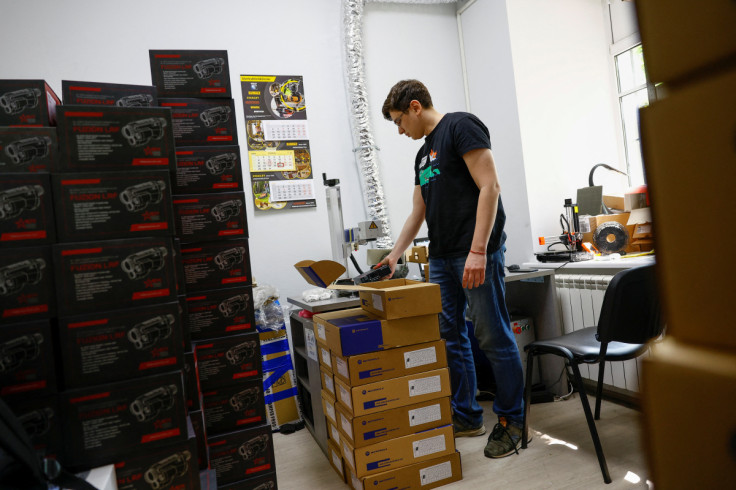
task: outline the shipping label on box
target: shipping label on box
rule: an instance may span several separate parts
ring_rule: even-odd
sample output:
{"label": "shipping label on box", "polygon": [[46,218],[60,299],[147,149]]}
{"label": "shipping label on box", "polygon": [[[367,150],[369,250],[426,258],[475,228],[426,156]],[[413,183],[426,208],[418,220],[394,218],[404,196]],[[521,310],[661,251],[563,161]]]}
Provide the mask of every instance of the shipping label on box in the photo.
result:
{"label": "shipping label on box", "polygon": [[142,306],[176,300],[176,281],[173,264],[171,239],[166,237],[142,237],[135,239],[61,244],[53,246],[54,265],[56,270],[56,291],[61,314],[65,316],[97,311],[115,310],[129,306]]}
{"label": "shipping label on box", "polygon": [[16,397],[7,397],[3,395],[3,399],[17,418],[20,424],[28,435],[36,452],[44,457],[58,460],[63,463],[63,458],[61,454],[63,447],[61,428],[64,422],[59,410],[57,395],[44,396],[39,398],[26,396]]}
{"label": "shipping label on box", "polygon": [[170,444],[186,440],[188,435],[180,371],[109,384],[67,391],[61,395],[62,412],[65,416],[64,435],[66,458],[72,466],[89,468],[117,462],[122,459]]}
{"label": "shipping label on box", "polygon": [[59,241],[84,241],[101,240],[139,236],[169,236],[175,234],[169,173],[165,171],[140,170],[124,172],[94,172],[55,174],[52,178]]}
{"label": "shipping label on box", "polygon": [[254,307],[251,286],[231,289],[222,289],[189,294],[186,298],[187,312],[185,323],[193,340],[201,340],[220,337],[237,333],[249,333],[255,331]]}
{"label": "shipping label on box", "polygon": [[52,126],[56,124],[56,115],[57,105],[61,105],[59,98],[44,80],[14,80],[6,79],[0,81],[0,120],[0,126]]}
{"label": "shipping label on box", "polygon": [[187,146],[238,145],[234,105],[234,99],[204,99],[182,98],[162,98],[159,102],[161,107],[170,108],[173,125],[173,136],[178,147]]}
{"label": "shipping label on box", "polygon": [[419,488],[428,490],[454,482],[462,480],[462,471],[460,453],[456,452],[436,458],[423,462],[417,463],[368,476],[360,478],[353,475],[351,481],[355,489],[364,490],[388,490],[398,488]]}
{"label": "shipping label on box", "polygon": [[171,113],[169,109],[155,107],[109,107],[61,106],[58,109],[58,133],[60,157],[58,168],[61,171],[122,171],[141,168],[173,171],[175,167],[175,147],[172,129]]}
{"label": "shipping label on box", "polygon": [[157,86],[159,96],[164,97],[231,98],[231,93],[228,56],[226,50],[149,50],[149,56],[153,86]]}
{"label": "shipping label on box", "polygon": [[[181,261],[183,265],[186,291],[191,295],[199,292],[250,285],[252,281],[250,266],[248,239],[236,239],[207,242],[200,242],[182,245],[181,252]],[[245,311],[252,303],[252,299],[240,296],[244,304],[240,304],[237,298],[223,305],[222,316],[229,315],[235,316],[241,311]]]}
{"label": "shipping label on box", "polygon": [[197,462],[197,450],[196,439],[192,438],[188,440],[154,450],[135,453],[124,459],[116,462],[115,469],[118,490],[149,490],[153,489],[198,488],[199,482],[199,474]]}
{"label": "shipping label on box", "polygon": [[104,312],[72,317],[59,318],[59,341],[66,389],[129,379],[180,369],[182,365],[181,321],[177,302],[139,308]]}
{"label": "shipping label on box", "polygon": [[214,240],[236,237],[247,237],[248,233],[244,194],[240,192],[228,193],[185,195],[176,196],[173,201],[177,230],[177,234],[184,242]]}
{"label": "shipping label on box", "polygon": [[336,400],[330,393],[325,390],[321,390],[321,401],[324,415],[327,420],[334,424],[337,424],[337,417],[335,408]]}
{"label": "shipping label on box", "polygon": [[210,436],[234,431],[266,423],[266,413],[264,401],[262,381],[259,377],[245,381],[239,381],[236,385],[203,390],[202,395],[202,405],[206,427],[206,433]]}
{"label": "shipping label on box", "polygon": [[339,439],[335,440],[331,439],[327,441],[328,448],[327,449],[327,456],[330,463],[332,467],[341,478],[344,482],[346,477],[346,473],[344,465],[340,443]]}
{"label": "shipping label on box", "polygon": [[392,279],[364,284],[359,293],[362,308],[385,319],[393,319],[414,316],[440,313],[442,309],[441,305],[440,288],[437,284],[414,281],[406,279]]}
{"label": "shipping label on box", "polygon": [[264,395],[267,413],[272,429],[277,431],[283,424],[297,422],[303,420],[302,411],[298,395],[297,382],[285,327],[278,330],[258,333],[261,345]]}
{"label": "shipping label on box", "polygon": [[195,343],[194,350],[200,384],[202,390],[218,387],[233,385],[245,380],[253,378],[261,379],[261,358],[258,334],[254,333],[227,337],[205,341]]}
{"label": "shipping label on box", "polygon": [[154,107],[158,105],[156,86],[152,86],[74,81],[62,80],[62,97],[64,105],[88,105],[102,107],[108,106],[125,107]]}
{"label": "shipping label on box", "polygon": [[54,211],[52,203],[51,183],[47,174],[32,174],[10,173],[0,175],[0,248],[22,247],[27,246],[52,244],[55,240]]}
{"label": "shipping label on box", "polygon": [[243,183],[240,151],[238,146],[206,146],[202,147],[176,147],[176,171],[171,181],[174,188],[174,194],[193,194],[231,191],[243,191]]}
{"label": "shipping label on box", "polygon": [[57,128],[49,127],[0,127],[0,173],[26,173],[49,172],[55,171],[58,154]]}
{"label": "shipping label on box", "polygon": [[275,466],[271,429],[269,425],[268,425],[208,438],[208,443],[210,454],[210,465],[216,471],[218,488],[227,483],[233,483],[254,476],[273,471]]}
{"label": "shipping label on box", "polygon": [[23,322],[49,318],[55,315],[54,277],[51,255],[51,246],[6,249],[0,255],[0,296],[2,300],[0,304],[0,325],[8,323]]}
{"label": "shipping label on box", "polygon": [[54,364],[54,350],[50,324],[48,320],[36,321],[4,326],[0,330],[0,394],[3,398],[14,396],[39,396],[56,391],[56,370]]}
{"label": "shipping label on box", "polygon": [[324,366],[320,366],[320,376],[322,389],[323,389],[330,393],[331,395],[336,397],[335,387],[334,382],[334,376],[332,372],[327,370]]}

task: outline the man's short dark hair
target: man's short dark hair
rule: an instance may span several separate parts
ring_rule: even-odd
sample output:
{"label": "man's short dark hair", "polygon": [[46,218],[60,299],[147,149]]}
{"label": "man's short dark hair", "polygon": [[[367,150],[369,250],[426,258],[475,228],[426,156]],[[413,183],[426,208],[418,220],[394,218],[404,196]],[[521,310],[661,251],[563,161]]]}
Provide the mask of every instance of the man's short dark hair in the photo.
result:
{"label": "man's short dark hair", "polygon": [[391,120],[390,111],[399,111],[403,113],[407,111],[412,100],[416,100],[421,104],[423,108],[432,108],[433,106],[431,97],[429,91],[423,83],[417,80],[402,80],[395,84],[391,89],[383,105],[382,112],[385,119]]}

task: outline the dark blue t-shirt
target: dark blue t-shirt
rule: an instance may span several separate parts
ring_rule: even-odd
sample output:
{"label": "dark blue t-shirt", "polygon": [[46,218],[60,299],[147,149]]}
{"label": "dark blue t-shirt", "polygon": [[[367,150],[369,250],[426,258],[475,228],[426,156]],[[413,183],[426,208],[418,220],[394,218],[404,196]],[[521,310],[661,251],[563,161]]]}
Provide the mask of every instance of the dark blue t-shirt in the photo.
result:
{"label": "dark blue t-shirt", "polygon": [[[430,134],[426,136],[424,144],[417,154],[415,165],[415,185],[420,185],[426,208],[426,219],[430,241],[429,252],[431,257],[447,257],[467,255],[470,249],[475,228],[479,191],[462,156],[472,150],[482,148],[491,148],[489,133],[487,127],[474,115],[462,112],[445,114]],[[498,208],[487,248],[487,254],[497,251],[505,241],[506,236],[503,230],[505,222],[505,212],[499,195]]]}

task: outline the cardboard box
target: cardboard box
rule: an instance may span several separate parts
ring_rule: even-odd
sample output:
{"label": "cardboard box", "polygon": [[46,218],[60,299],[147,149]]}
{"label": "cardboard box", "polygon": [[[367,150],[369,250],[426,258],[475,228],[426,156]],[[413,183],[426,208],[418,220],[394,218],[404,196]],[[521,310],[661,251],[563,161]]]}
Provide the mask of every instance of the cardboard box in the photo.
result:
{"label": "cardboard box", "polygon": [[193,352],[188,352],[183,354],[183,360],[182,369],[184,392],[186,406],[189,412],[201,410],[201,392],[197,375],[196,362]]}
{"label": "cardboard box", "polygon": [[56,304],[54,290],[54,276],[52,268],[51,248],[47,246],[6,249],[0,255],[0,295],[2,299],[0,306],[0,325],[19,322],[26,322],[53,317],[56,312]]}
{"label": "cardboard box", "polygon": [[360,308],[355,308],[318,314],[313,317],[315,338],[320,345],[326,346],[338,356],[350,356],[440,339],[439,324],[438,316],[434,313],[425,315],[389,320],[382,319]]}
{"label": "cardboard box", "polygon": [[208,441],[211,467],[216,470],[218,488],[225,484],[237,482],[246,478],[270,472],[275,469],[275,462],[271,430],[269,425],[262,426],[219,436],[210,437]]}
{"label": "cardboard box", "polygon": [[[736,467],[733,463],[733,435],[736,431],[736,414],[730,401],[736,399],[736,354],[731,350],[718,350],[691,345],[668,338],[653,349],[653,356],[644,360],[642,372],[642,405],[646,429],[643,433],[653,481],[658,488],[720,488],[727,482],[736,480]],[[711,441],[697,452],[690,451],[687,439],[677,434],[678,429],[704,415],[718,428],[710,437]],[[682,393],[697,394],[697,404],[682,404]]]}
{"label": "cardboard box", "polygon": [[115,464],[115,469],[118,490],[138,490],[186,488],[199,488],[199,474],[197,462],[197,450],[196,439],[192,438],[175,444],[154,450],[134,453]]}
{"label": "cardboard box", "polygon": [[[729,222],[732,212],[728,204],[736,176],[736,166],[722,164],[736,159],[732,127],[736,124],[736,114],[732,109],[736,104],[736,69],[729,73],[683,89],[641,110],[642,147],[652,205],[654,232],[656,236],[658,279],[668,334],[694,344],[708,345],[718,348],[736,348],[736,331],[728,321],[723,322],[723,307],[733,302],[733,286],[730,279],[736,272],[736,265],[715,253],[694,253],[694,244],[690,237],[694,225],[698,231],[717,231],[718,243],[727,244],[736,242],[736,228],[723,225]],[[695,202],[682,196],[697,196]]]}
{"label": "cardboard box", "polygon": [[447,367],[447,359],[444,339],[436,341],[395,348],[364,354],[346,357],[339,356],[333,353],[332,358],[335,376],[339,378],[349,386],[358,386],[387,379],[394,378],[425,371]]}
{"label": "cardboard box", "polygon": [[233,385],[210,389],[202,390],[202,405],[207,435],[211,436],[248,428],[267,422],[263,393],[263,388],[261,379],[257,377],[246,381],[240,381]]}
{"label": "cardboard box", "polygon": [[328,392],[334,397],[336,397],[335,387],[334,380],[334,374],[321,365],[320,368],[320,376],[322,389]]}
{"label": "cardboard box", "polygon": [[206,99],[184,98],[160,98],[159,103],[162,108],[170,108],[173,125],[173,135],[177,146],[238,145],[234,99]]}
{"label": "cardboard box", "polygon": [[4,398],[14,396],[21,397],[45,395],[57,391],[56,368],[54,364],[54,343],[52,337],[50,324],[48,320],[36,321],[4,326],[0,330],[0,395]]}
{"label": "cardboard box", "polygon": [[179,195],[173,199],[177,233],[183,242],[218,240],[235,237],[248,237],[248,231],[244,195],[241,191],[233,193],[202,194],[192,195]]}
{"label": "cardboard box", "polygon": [[[225,288],[248,286],[252,284],[248,239],[240,239],[182,244],[181,249],[181,261],[183,266],[186,292],[191,296],[200,292]],[[227,303],[223,304],[223,308],[220,312],[224,316],[229,315],[236,316],[241,311],[246,312],[252,308],[252,298],[241,296],[240,300],[234,299]]]}
{"label": "cardboard box", "polygon": [[454,482],[462,480],[462,465],[459,451],[448,455],[373,475],[367,477],[359,478],[348,468],[349,484],[355,490],[388,490],[396,488],[419,488],[428,490]]}
{"label": "cardboard box", "polygon": [[240,151],[238,146],[216,146],[194,147],[176,147],[176,171],[172,179],[174,194],[193,194],[229,191],[244,191],[243,182]]}
{"label": "cardboard box", "polygon": [[151,376],[110,384],[66,391],[60,397],[61,410],[64,415],[64,442],[66,451],[65,458],[73,468],[88,468],[117,462],[122,459],[186,440],[188,435],[182,386],[181,373],[177,372]]}
{"label": "cardboard box", "polygon": [[[276,472],[270,473],[251,478],[246,479],[239,482],[231,483],[217,486],[219,490],[255,490],[259,489],[266,490],[277,490],[277,476]],[[204,486],[201,490],[205,490]]]}
{"label": "cardboard box", "polygon": [[173,171],[175,167],[175,147],[170,110],[156,107],[111,107],[59,106],[58,111],[58,135],[60,155],[58,167],[59,171],[122,171],[140,168],[149,169],[160,169]]}
{"label": "cardboard box", "polygon": [[384,319],[393,319],[421,315],[436,314],[442,311],[439,284],[427,283],[405,279],[391,279],[372,283],[366,283],[359,291],[362,308]]}
{"label": "cardboard box", "polygon": [[308,283],[320,287],[325,288],[345,273],[346,269],[343,265],[333,261],[327,260],[318,261],[304,260],[295,264],[294,266]]}
{"label": "cardboard box", "polygon": [[0,175],[0,248],[7,248],[40,245],[46,245],[54,243],[56,236],[54,222],[54,213],[51,189],[51,183],[47,174],[29,173],[9,173]]}
{"label": "cardboard box", "polygon": [[336,425],[332,421],[325,419],[327,427],[327,435],[329,440],[334,443],[340,448],[340,433]]}
{"label": "cardboard box", "polygon": [[332,467],[342,480],[344,483],[346,480],[346,473],[342,456],[342,452],[340,447],[340,443],[339,438],[336,442],[331,439],[327,441],[327,457]]}
{"label": "cardboard box", "polygon": [[261,356],[258,335],[254,333],[233,336],[194,343],[194,350],[200,384],[202,391],[224,386],[231,386],[250,379],[261,379]]}
{"label": "cardboard box", "polygon": [[204,417],[201,410],[190,411],[188,417],[191,424],[196,439],[197,451],[197,464],[200,471],[208,469],[209,465],[209,454],[206,442],[207,436],[205,428]]}
{"label": "cardboard box", "polygon": [[297,381],[290,351],[287,333],[285,326],[278,330],[263,332],[259,332],[262,360],[264,398],[267,416],[273,430],[277,432],[284,424],[302,421],[302,411],[298,394]]}
{"label": "cardboard box", "polygon": [[328,372],[332,372],[333,368],[332,363],[332,358],[330,350],[323,345],[317,343],[317,350],[319,358],[320,365],[320,369]]}
{"label": "cardboard box", "polygon": [[152,86],[74,81],[62,80],[62,97],[64,105],[80,105],[128,107],[154,107],[158,105],[156,86]]}
{"label": "cardboard box", "polygon": [[64,422],[59,410],[57,395],[37,397],[28,396],[8,397],[3,394],[3,399],[17,418],[20,424],[28,435],[35,450],[39,454],[52,459],[56,459],[63,463],[63,458],[61,454],[63,447],[61,428]]}
{"label": "cardboard box", "polygon": [[186,296],[187,314],[185,322],[190,332],[191,338],[196,341],[211,338],[223,337],[228,335],[254,332],[256,327],[255,322],[253,300],[251,287],[240,287],[231,289],[222,289],[191,293]]}
{"label": "cardboard box", "polygon": [[63,242],[103,240],[139,236],[170,236],[175,233],[171,200],[171,188],[168,171],[144,171],[67,173],[52,175],[52,180],[57,228],[59,240]]}
{"label": "cardboard box", "polygon": [[144,307],[59,318],[58,325],[60,351],[66,388],[74,388],[130,379],[181,369],[183,360],[180,316],[177,302]]}
{"label": "cardboard box", "polygon": [[361,448],[367,445],[445,425],[452,424],[452,410],[449,397],[443,397],[362,416],[353,416],[350,411],[340,404],[336,404],[335,408],[338,421],[337,427],[345,440],[354,448]]}
{"label": "cardboard box", "polygon": [[441,427],[399,437],[356,449],[351,446],[347,440],[341,440],[344,463],[350,467],[358,478],[452,454],[455,452],[454,430],[452,425],[446,425]]}
{"label": "cardboard box", "polygon": [[226,50],[149,50],[149,56],[152,78],[152,82],[158,89],[159,97],[231,97],[228,56]]}
{"label": "cardboard box", "polygon": [[324,390],[321,390],[321,397],[323,412],[325,416],[326,420],[334,424],[338,424],[335,406],[336,404],[336,399],[328,392]]}
{"label": "cardboard box", "polygon": [[57,105],[61,105],[59,98],[44,80],[15,80],[5,79],[0,81],[0,126],[54,126],[56,122],[56,111]]}
{"label": "cardboard box", "polygon": [[630,226],[634,227],[631,237],[632,238],[631,245],[638,248],[639,251],[647,251],[652,249],[654,244],[653,235],[653,228],[650,208],[646,207],[633,210],[627,223]]}
{"label": "cardboard box", "polygon": [[411,252],[407,254],[409,262],[424,264],[429,264],[429,259],[428,250],[427,246],[421,245],[423,246],[416,246],[412,247]]}
{"label": "cardboard box", "polygon": [[0,173],[26,173],[49,172],[55,171],[58,154],[57,128],[45,127],[0,127]]}
{"label": "cardboard box", "polygon": [[700,73],[705,69],[736,55],[736,39],[733,35],[733,27],[736,23],[736,5],[728,0],[711,0],[705,9],[701,3],[684,0],[648,0],[644,2],[635,2],[637,13],[648,77],[653,82],[677,82]]}
{"label": "cardboard box", "polygon": [[434,370],[386,380],[357,387],[351,387],[342,382],[338,377],[335,381],[338,402],[343,404],[354,416],[364,415],[443,397],[451,394],[449,373],[447,368]]}
{"label": "cardboard box", "polygon": [[176,281],[173,264],[171,239],[167,237],[140,237],[135,239],[59,244],[52,246],[56,279],[56,291],[61,316],[119,309],[131,306],[143,306],[176,300]]}
{"label": "cardboard box", "polygon": [[614,209],[616,210],[623,211],[625,207],[624,198],[623,196],[603,195],[602,199],[604,204],[610,209]]}

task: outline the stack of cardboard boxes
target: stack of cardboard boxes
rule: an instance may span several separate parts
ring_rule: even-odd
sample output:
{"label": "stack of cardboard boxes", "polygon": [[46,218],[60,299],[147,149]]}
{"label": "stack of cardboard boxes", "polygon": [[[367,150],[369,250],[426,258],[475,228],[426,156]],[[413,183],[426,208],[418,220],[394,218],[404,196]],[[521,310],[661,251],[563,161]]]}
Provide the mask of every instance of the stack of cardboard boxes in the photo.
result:
{"label": "stack of cardboard boxes", "polygon": [[450,402],[450,383],[444,341],[440,339],[438,317],[441,307],[439,285],[402,279],[396,279],[360,286],[361,307],[315,315],[314,326],[321,372],[323,406],[328,428],[328,458],[337,472],[354,490],[400,488],[433,488],[461,479],[460,456],[455,449]]}

